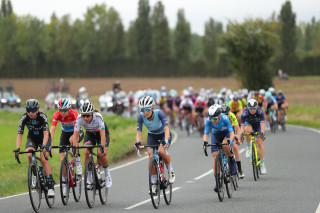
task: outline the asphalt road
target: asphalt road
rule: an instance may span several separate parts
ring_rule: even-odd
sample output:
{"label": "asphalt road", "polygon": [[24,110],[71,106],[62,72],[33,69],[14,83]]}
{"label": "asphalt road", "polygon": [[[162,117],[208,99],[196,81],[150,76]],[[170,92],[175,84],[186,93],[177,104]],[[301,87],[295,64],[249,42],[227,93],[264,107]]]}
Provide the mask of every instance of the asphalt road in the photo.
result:
{"label": "asphalt road", "polygon": [[[219,201],[217,195],[213,190],[214,182],[212,171],[212,156],[205,157],[201,148],[202,141],[198,133],[188,138],[185,133],[177,130],[178,138],[171,147],[169,151],[172,156],[172,160],[176,175],[176,180],[173,186],[174,191],[171,205],[167,206],[162,197],[158,211],[165,212],[229,212],[294,212],[315,213],[320,201],[320,193],[319,180],[320,174],[318,157],[320,148],[319,137],[320,131],[314,131],[304,128],[289,126],[286,132],[279,132],[272,134],[268,132],[267,139],[264,143],[266,151],[265,163],[268,173],[255,182],[253,178],[252,169],[249,159],[245,157],[245,153],[241,153],[242,161],[242,166],[246,176],[239,183],[239,189],[233,193],[231,200],[226,195],[223,202]],[[113,185],[109,192],[109,199],[106,206],[102,205],[97,196],[94,208],[90,212],[146,212],[155,211],[151,203],[148,191],[148,175],[146,158],[135,158],[140,161],[126,165],[127,162],[110,167],[113,180]],[[45,200],[42,200],[41,212],[89,212],[83,192],[80,203],[75,203],[71,194],[68,206],[63,206],[60,197],[59,187],[56,187],[56,200],[54,209],[48,209]],[[5,198],[0,198],[0,212],[33,212],[29,199],[28,194]],[[240,150],[246,148],[242,144]]]}

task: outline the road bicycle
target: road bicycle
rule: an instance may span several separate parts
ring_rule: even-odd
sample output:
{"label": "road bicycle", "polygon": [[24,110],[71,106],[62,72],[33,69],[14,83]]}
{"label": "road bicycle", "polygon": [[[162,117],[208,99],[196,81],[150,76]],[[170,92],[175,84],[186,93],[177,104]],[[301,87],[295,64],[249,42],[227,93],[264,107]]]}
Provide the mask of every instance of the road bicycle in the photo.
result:
{"label": "road bicycle", "polygon": [[204,115],[201,113],[197,113],[195,123],[197,127],[198,132],[199,132],[201,138],[203,135],[204,129],[204,125],[202,124],[204,119]]}
{"label": "road bicycle", "polygon": [[[208,144],[208,146],[216,146],[218,149],[218,153],[215,160],[215,175],[214,173],[217,190],[218,197],[221,202],[223,201],[224,197],[224,186],[225,186],[227,193],[228,197],[231,198],[233,193],[233,191],[237,186],[238,185],[236,181],[236,175],[231,175],[231,170],[229,158],[226,153],[224,149],[221,147],[225,146],[229,146],[231,151],[230,143],[228,140],[228,143],[224,143]],[[205,146],[204,151],[205,155],[208,156],[206,147]]]}
{"label": "road bicycle", "polygon": [[[80,175],[76,174],[76,164],[74,158],[75,156],[70,152],[69,151],[70,148],[75,148],[74,146],[64,145],[60,146],[52,146],[52,148],[60,148],[62,149],[64,153],[64,157],[62,161],[61,160],[60,173],[60,192],[63,205],[67,205],[69,198],[70,187],[71,188],[72,188],[74,198],[76,202],[79,202],[81,196],[82,176],[83,175]],[[63,190],[64,186],[66,189],[66,194],[63,194]],[[70,162],[68,157],[68,155],[69,157],[70,155],[71,159]],[[63,180],[63,177],[67,178],[65,179],[67,180]]]}
{"label": "road bicycle", "polygon": [[246,136],[250,134],[252,143],[250,153],[250,160],[252,164],[254,180],[257,181],[255,180],[259,179],[259,175],[261,175],[260,165],[261,161],[260,161],[257,149],[256,140],[257,135],[259,135],[262,133],[260,132],[253,132],[249,133],[245,133],[242,135]]}
{"label": "road bicycle", "polygon": [[[158,209],[160,202],[160,193],[161,189],[163,192],[163,196],[166,204],[170,205],[172,198],[172,183],[169,182],[169,172],[159,153],[158,149],[160,145],[152,145],[141,146],[137,149],[136,150],[137,154],[140,158],[140,155],[139,149],[149,147],[153,149],[153,158],[151,162],[150,161],[149,172],[149,187],[151,200],[153,205],[155,209]],[[152,183],[151,178],[154,173],[156,174],[156,179],[157,177],[156,184]],[[156,189],[155,193],[153,193],[152,188],[153,185],[156,185]],[[166,154],[168,154],[165,148],[164,149]],[[159,143],[162,143],[160,139]],[[162,147],[164,145],[162,144],[161,144]]]}
{"label": "road bicycle", "polygon": [[284,109],[282,108],[279,109],[280,113],[280,121],[278,121],[281,126],[282,130],[282,131],[286,131],[286,122],[285,118]]}
{"label": "road bicycle", "polygon": [[[84,181],[84,185],[86,201],[89,208],[91,208],[94,206],[95,200],[96,191],[98,190],[99,192],[99,197],[102,204],[105,205],[107,201],[108,193],[108,189],[106,186],[106,178],[104,169],[99,169],[102,167],[100,163],[100,161],[97,154],[93,152],[94,147],[95,148],[99,147],[102,155],[103,153],[103,147],[100,145],[97,145],[93,146],[87,146],[75,147],[78,148],[84,148],[88,149],[89,153],[89,156],[85,166]],[[95,164],[94,157],[92,156],[96,156],[97,159]],[[90,175],[91,177],[91,182],[89,181],[88,183],[88,177],[90,180]]]}
{"label": "road bicycle", "polygon": [[[31,150],[23,152],[19,152],[19,156],[17,155],[15,150],[14,149],[15,154],[15,158],[20,165],[21,163],[19,159],[20,154],[32,153],[32,160],[30,164],[29,163],[28,174],[28,189],[29,193],[30,201],[35,212],[38,212],[40,209],[42,196],[44,193],[44,197],[49,208],[53,208],[55,199],[55,197],[49,197],[48,194],[48,184],[47,182],[44,174],[42,165],[39,157],[36,157],[36,153],[43,151],[41,150]],[[45,153],[44,152],[44,156],[47,161],[48,159]],[[52,157],[51,153],[50,151],[50,156]],[[54,191],[54,186],[53,189]]]}
{"label": "road bicycle", "polygon": [[277,129],[277,114],[276,110],[269,109],[268,115],[269,113],[269,119],[270,129],[272,133],[275,133]]}

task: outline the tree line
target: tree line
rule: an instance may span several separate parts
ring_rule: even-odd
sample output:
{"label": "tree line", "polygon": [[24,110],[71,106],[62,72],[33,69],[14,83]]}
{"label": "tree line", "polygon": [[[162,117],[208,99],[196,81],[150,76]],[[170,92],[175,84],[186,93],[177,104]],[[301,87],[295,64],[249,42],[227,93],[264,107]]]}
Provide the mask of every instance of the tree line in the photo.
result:
{"label": "tree line", "polygon": [[273,14],[266,20],[257,19],[244,21],[243,23],[231,22],[224,28],[222,23],[211,18],[204,24],[205,30],[204,35],[192,34],[190,26],[183,9],[177,10],[177,22],[174,29],[169,28],[164,5],[159,1],[152,8],[147,0],[139,0],[137,20],[131,21],[129,28],[125,31],[120,15],[115,9],[104,4],[96,5],[87,9],[83,19],[77,19],[72,23],[68,14],[58,18],[53,12],[50,23],[45,23],[32,15],[18,16],[14,13],[10,0],[2,0],[0,12],[0,77],[27,78],[56,77],[96,77],[159,76],[168,77],[191,76],[228,76],[234,74],[247,86],[258,80],[263,82],[263,86],[272,85],[272,78],[280,68],[290,75],[313,75],[320,74],[320,21],[314,18],[308,23],[301,23],[297,25],[290,1],[286,1],[282,6],[279,15]]}

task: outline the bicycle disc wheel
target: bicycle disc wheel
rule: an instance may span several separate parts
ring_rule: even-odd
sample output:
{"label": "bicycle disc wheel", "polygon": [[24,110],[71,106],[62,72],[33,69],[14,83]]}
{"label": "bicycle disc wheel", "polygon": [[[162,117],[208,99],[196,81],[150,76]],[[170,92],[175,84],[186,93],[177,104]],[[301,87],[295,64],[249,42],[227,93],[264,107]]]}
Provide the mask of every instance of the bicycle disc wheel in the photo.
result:
{"label": "bicycle disc wheel", "polygon": [[74,199],[77,202],[79,202],[81,195],[82,179],[82,175],[77,175],[75,171],[77,171],[77,168],[75,167],[73,167],[73,170],[74,174],[73,179],[74,187],[72,188]]}
{"label": "bicycle disc wheel", "polygon": [[161,185],[162,185],[163,189],[163,193],[164,199],[167,205],[170,205],[172,197],[172,185],[169,181],[169,172],[165,164],[163,163],[165,162],[160,163],[162,164],[164,176],[164,179]]}
{"label": "bicycle disc wheel", "polygon": [[227,193],[228,197],[231,198],[233,193],[234,185],[233,180],[233,176],[231,175],[230,162],[226,162],[226,165],[223,166],[226,166],[227,170],[228,171],[225,171],[224,175],[225,175],[224,179]]}
{"label": "bicycle disc wheel", "polygon": [[[69,174],[68,163],[66,159],[63,159],[61,163],[60,170],[60,190],[61,198],[63,205],[67,205],[69,198],[70,187],[69,182]],[[67,189],[66,190],[66,194],[64,196],[63,192],[63,188]],[[63,175],[64,175],[65,179],[63,182]]]}
{"label": "bicycle disc wheel", "polygon": [[40,208],[41,202],[41,197],[42,191],[40,182],[40,178],[36,168],[36,166],[34,163],[30,163],[29,165],[28,174],[28,185],[30,201],[35,212],[38,212]]}
{"label": "bicycle disc wheel", "polygon": [[[153,205],[156,210],[159,206],[160,200],[160,184],[159,175],[159,171],[158,167],[157,162],[156,160],[152,160],[151,164],[150,162],[149,175],[149,187],[151,199]],[[152,184],[152,180],[151,182],[152,176],[152,171],[154,170],[156,171],[156,175],[155,173],[157,179],[155,184]],[[152,186],[155,185],[156,185],[156,190],[154,194],[152,191]]]}
{"label": "bicycle disc wheel", "polygon": [[252,151],[252,163],[253,173],[254,179],[256,182],[257,178],[257,168],[256,164],[257,160],[255,153],[256,155],[256,152],[254,144],[252,142],[252,149],[251,147]]}
{"label": "bicycle disc wheel", "polygon": [[85,188],[85,195],[87,204],[89,208],[92,208],[94,206],[96,190],[95,171],[93,162],[89,159],[88,159],[86,163],[85,170],[84,182]]}
{"label": "bicycle disc wheel", "polygon": [[99,185],[100,183],[99,194],[100,200],[103,205],[105,205],[107,201],[108,193],[108,188],[106,186],[106,178],[105,174],[104,169],[101,165],[99,165],[101,170],[100,173],[101,181],[100,179]]}
{"label": "bicycle disc wheel", "polygon": [[224,182],[224,178],[225,174],[224,175],[224,170],[221,157],[220,158],[220,154],[218,154],[216,158],[215,167],[215,176],[217,191],[218,197],[221,202],[223,201],[224,197],[224,185],[223,187]]}

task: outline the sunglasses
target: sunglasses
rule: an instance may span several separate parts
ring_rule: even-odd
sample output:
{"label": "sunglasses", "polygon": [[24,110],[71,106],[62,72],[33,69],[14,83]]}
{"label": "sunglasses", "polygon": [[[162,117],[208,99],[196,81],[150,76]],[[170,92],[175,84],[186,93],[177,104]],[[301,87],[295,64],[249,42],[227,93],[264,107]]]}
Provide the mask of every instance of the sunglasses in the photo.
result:
{"label": "sunglasses", "polygon": [[217,121],[219,118],[220,117],[209,117],[209,120]]}
{"label": "sunglasses", "polygon": [[61,109],[58,111],[63,112],[68,112],[70,110],[68,109]]}
{"label": "sunglasses", "polygon": [[82,117],[86,117],[87,118],[91,116],[93,114],[81,114]]}
{"label": "sunglasses", "polygon": [[139,111],[143,112],[150,112],[151,110],[151,108],[144,108]]}
{"label": "sunglasses", "polygon": [[30,109],[26,109],[27,113],[31,113],[30,112],[34,113],[39,109],[33,108],[28,108]]}
{"label": "sunglasses", "polygon": [[247,108],[251,111],[253,111],[257,109],[257,107],[253,107],[255,108]]}

